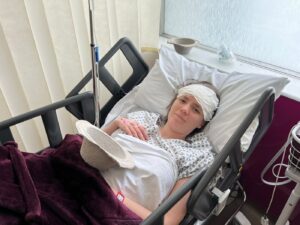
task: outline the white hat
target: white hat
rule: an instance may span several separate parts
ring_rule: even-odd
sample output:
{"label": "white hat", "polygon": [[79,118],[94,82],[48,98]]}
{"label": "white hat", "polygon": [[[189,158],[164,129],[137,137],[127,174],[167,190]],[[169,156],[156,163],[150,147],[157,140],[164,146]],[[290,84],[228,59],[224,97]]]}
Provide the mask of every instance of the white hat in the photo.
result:
{"label": "white hat", "polygon": [[99,128],[91,124],[87,121],[83,120],[76,121],[76,127],[79,133],[84,136],[83,142],[80,151],[80,153],[85,162],[101,171],[108,169],[116,165],[125,168],[134,168],[134,162],[132,157],[130,153],[107,134]]}

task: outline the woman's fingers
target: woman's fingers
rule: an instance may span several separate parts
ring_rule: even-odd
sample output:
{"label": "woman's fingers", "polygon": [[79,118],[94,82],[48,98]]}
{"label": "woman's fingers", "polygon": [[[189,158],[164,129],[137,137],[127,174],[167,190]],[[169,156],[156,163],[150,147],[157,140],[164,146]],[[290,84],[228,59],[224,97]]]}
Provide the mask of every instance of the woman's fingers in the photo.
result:
{"label": "woman's fingers", "polygon": [[133,123],[129,123],[128,126],[128,127],[130,131],[130,135],[135,136],[133,137],[139,138],[138,133],[134,124]]}
{"label": "woman's fingers", "polygon": [[141,134],[141,136],[145,139],[143,140],[148,140],[148,135],[145,128],[143,126],[139,125],[139,130]]}
{"label": "woman's fingers", "polygon": [[137,124],[133,124],[133,127],[135,131],[137,136],[134,136],[142,140],[146,140],[148,139],[146,133],[146,132],[143,126],[140,125],[136,123]]}
{"label": "woman's fingers", "polygon": [[130,121],[129,125],[128,126],[130,130],[132,136],[133,136],[142,140],[147,140],[144,137],[144,136],[139,125],[134,121]]}
{"label": "woman's fingers", "polygon": [[144,127],[136,122],[135,121],[124,118],[121,118],[121,121],[122,125],[120,125],[120,128],[127,134],[133,136],[142,140],[147,140],[148,138],[147,132],[146,131]]}
{"label": "woman's fingers", "polygon": [[124,118],[122,118],[121,121],[122,121],[122,125],[120,126],[121,130],[123,130],[125,133],[129,135],[134,136],[134,132],[132,128],[131,127],[130,121],[128,119]]}

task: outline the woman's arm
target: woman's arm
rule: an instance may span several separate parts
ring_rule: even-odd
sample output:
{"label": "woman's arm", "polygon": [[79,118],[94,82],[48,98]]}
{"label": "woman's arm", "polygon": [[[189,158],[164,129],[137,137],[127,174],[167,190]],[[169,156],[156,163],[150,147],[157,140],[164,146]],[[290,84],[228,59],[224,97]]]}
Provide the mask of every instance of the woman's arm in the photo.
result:
{"label": "woman's arm", "polygon": [[[124,204],[132,211],[144,220],[147,217],[151,214],[151,211],[147,209],[138,203],[128,198],[122,194],[123,198],[124,198],[123,203]],[[113,190],[114,193],[117,197],[118,192],[115,190]]]}
{"label": "woman's arm", "polygon": [[120,129],[124,131],[127,134],[140,139],[143,140],[147,140],[148,138],[147,132],[146,131],[144,127],[136,122],[137,121],[131,120],[123,117],[119,117],[113,121],[105,127],[101,129],[105,132],[109,135],[110,135],[115,131],[118,129]]}
{"label": "woman's arm", "polygon": [[[185,196],[174,205],[165,216],[164,219],[164,225],[177,225],[181,222],[184,217],[186,213],[186,207],[189,196],[190,196],[190,192],[188,192]],[[145,208],[141,205],[137,203],[130,199],[126,198],[126,195],[123,203],[131,210],[143,219],[147,218],[151,213],[151,211]],[[176,191],[186,182],[187,182],[188,178],[184,178],[177,181],[173,189],[170,194],[174,193]],[[115,195],[118,192],[114,191]]]}
{"label": "woman's arm", "polygon": [[151,214],[151,211],[147,209],[141,205],[134,201],[130,199],[125,197],[124,202],[123,202],[129,209],[135,213],[144,220],[146,218]]}
{"label": "woman's arm", "polygon": [[[187,202],[191,193],[192,192],[189,192],[173,206],[165,216],[164,219],[164,225],[178,225],[183,219],[185,215],[187,210],[186,205],[187,207]],[[184,178],[182,179],[181,179],[176,182],[174,187],[170,194],[170,195],[174,193],[176,191],[185,183],[190,179],[188,178]]]}

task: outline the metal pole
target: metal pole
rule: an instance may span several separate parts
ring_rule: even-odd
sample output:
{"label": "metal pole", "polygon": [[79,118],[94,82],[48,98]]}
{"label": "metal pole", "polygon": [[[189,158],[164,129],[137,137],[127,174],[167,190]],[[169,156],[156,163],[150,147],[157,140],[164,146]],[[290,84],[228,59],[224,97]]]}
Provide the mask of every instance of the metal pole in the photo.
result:
{"label": "metal pole", "polygon": [[300,173],[295,167],[289,166],[286,171],[286,176],[297,183],[293,190],[292,191],[278,219],[277,220],[275,225],[286,225],[287,222],[289,218],[297,204],[300,198]]}
{"label": "metal pole", "polygon": [[300,196],[300,185],[298,182],[296,186],[293,190],[282,211],[275,225],[285,225],[287,222],[289,218],[297,204],[299,200]]}
{"label": "metal pole", "polygon": [[94,99],[95,119],[94,125],[98,127],[100,126],[100,106],[99,95],[99,91],[98,78],[99,80],[98,73],[98,49],[96,45],[95,46],[94,29],[94,25],[93,20],[94,22],[94,13],[93,15],[94,4],[93,0],[89,0],[89,13],[90,27],[91,45],[90,43],[91,49],[92,69],[93,87]]}

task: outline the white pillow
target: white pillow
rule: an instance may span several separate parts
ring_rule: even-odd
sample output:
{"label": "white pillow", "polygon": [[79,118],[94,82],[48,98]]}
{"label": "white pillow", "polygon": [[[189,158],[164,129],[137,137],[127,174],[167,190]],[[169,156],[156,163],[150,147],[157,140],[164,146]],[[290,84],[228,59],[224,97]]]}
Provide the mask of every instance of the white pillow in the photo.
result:
{"label": "white pillow", "polygon": [[[159,61],[157,61],[145,80],[140,84],[135,96],[135,104],[149,111],[157,112],[163,115],[167,115],[167,107],[176,94],[176,88],[181,85],[187,80],[201,80],[211,82],[220,92],[220,106],[215,116],[205,129],[207,135],[217,152],[221,150],[236,129],[259,97],[267,87],[274,87],[276,98],[280,95],[281,90],[289,82],[287,78],[258,74],[247,74],[235,73],[229,74],[220,72],[215,69],[209,68],[198,63],[192,62],[168,48],[164,46],[160,49],[159,57]],[[248,147],[251,141],[257,126],[257,122],[253,122],[244,137],[243,146]]]}
{"label": "white pillow", "polygon": [[219,72],[215,69],[212,69],[195,62],[190,61],[166,47],[162,47],[159,54],[159,59],[154,65],[147,76],[141,84],[140,84],[135,96],[135,104],[149,111],[159,113],[165,117],[167,113],[167,107],[176,94],[177,88],[188,80],[200,80],[207,81],[213,84],[216,88],[220,88],[228,77],[227,74]]}
{"label": "white pillow", "polygon": [[[286,78],[260,74],[253,74],[231,73],[228,78],[220,90],[221,101],[217,112],[215,116],[205,129],[205,132],[218,152],[220,151],[250,110],[266,88],[273,87],[275,91],[275,98],[279,97],[281,91],[289,81]],[[258,124],[258,122],[254,120],[247,131],[243,136],[242,141],[242,151],[249,146]]]}
{"label": "white pillow", "polygon": [[135,95],[135,104],[149,111],[154,112],[160,113],[162,115],[166,115],[167,111],[166,108],[170,103],[171,100],[176,93],[176,89],[168,79],[168,76],[164,76],[158,61],[156,61],[154,65],[148,74],[143,81],[139,86],[137,91]]}

